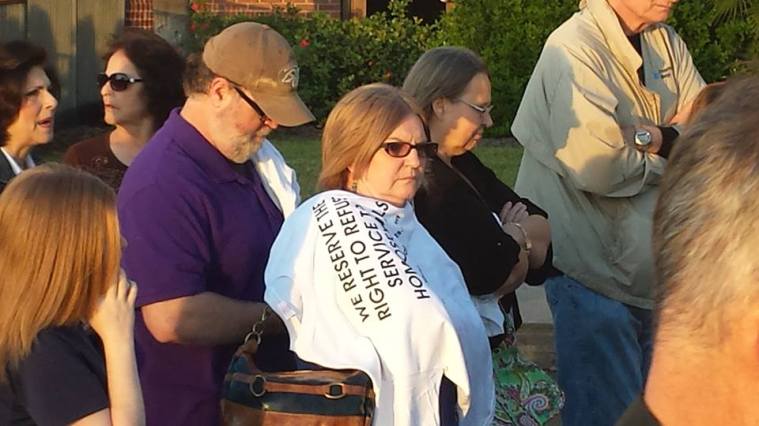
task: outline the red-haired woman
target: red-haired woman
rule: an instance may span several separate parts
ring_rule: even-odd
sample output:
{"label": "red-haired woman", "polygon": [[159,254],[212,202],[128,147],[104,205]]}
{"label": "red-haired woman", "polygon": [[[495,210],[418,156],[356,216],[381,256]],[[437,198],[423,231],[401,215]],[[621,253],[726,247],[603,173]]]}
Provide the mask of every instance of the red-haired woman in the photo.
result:
{"label": "red-haired woman", "polygon": [[0,276],[4,277],[0,285],[0,425],[144,425],[144,411],[136,367],[133,338],[134,306],[137,288],[120,272],[121,242],[116,212],[114,192],[100,180],[89,174],[66,166],[43,165],[22,173],[10,183],[0,197]]}

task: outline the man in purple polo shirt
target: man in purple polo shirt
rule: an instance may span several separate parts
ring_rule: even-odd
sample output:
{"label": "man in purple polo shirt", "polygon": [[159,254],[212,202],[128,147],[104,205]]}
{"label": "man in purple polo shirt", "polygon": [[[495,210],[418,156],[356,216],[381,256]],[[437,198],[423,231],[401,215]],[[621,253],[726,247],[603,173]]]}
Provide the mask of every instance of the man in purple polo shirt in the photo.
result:
{"label": "man in purple polo shirt", "polygon": [[[298,70],[291,48],[283,37],[266,25],[247,22],[232,25],[208,41],[201,56],[190,57],[184,84],[188,98],[181,110],[176,110],[131,165],[120,189],[117,206],[123,235],[127,242],[122,263],[128,275],[140,285],[136,331],[138,361],[148,425],[214,425],[220,423],[219,401],[221,384],[232,354],[263,313],[264,273],[270,247],[283,222],[282,203],[263,170],[272,171],[271,160],[265,165],[255,164],[262,144],[273,150],[264,137],[279,125],[298,126],[314,119],[297,94]],[[294,366],[286,332],[277,318],[267,320],[265,336],[257,361],[263,369],[284,370]],[[283,162],[277,168],[291,172]]]}

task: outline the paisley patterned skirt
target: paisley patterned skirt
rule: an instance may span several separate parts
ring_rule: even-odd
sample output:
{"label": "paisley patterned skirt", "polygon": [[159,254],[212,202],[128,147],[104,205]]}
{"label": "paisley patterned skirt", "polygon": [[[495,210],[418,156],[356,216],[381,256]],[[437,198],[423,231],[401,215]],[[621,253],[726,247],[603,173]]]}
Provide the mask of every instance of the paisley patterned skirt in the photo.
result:
{"label": "paisley patterned skirt", "polygon": [[495,418],[492,425],[503,426],[543,426],[553,417],[558,415],[564,403],[564,397],[555,380],[535,364],[521,357],[515,345],[515,329],[510,315],[506,315],[506,322],[505,327],[506,339],[492,351],[496,392],[496,407]]}

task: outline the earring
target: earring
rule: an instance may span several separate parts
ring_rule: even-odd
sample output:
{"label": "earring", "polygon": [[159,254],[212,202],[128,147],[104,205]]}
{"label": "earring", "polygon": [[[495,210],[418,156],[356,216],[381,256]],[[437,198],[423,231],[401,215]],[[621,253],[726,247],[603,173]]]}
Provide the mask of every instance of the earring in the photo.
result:
{"label": "earring", "polygon": [[357,193],[357,181],[354,180],[351,185],[351,191],[355,193],[356,191]]}

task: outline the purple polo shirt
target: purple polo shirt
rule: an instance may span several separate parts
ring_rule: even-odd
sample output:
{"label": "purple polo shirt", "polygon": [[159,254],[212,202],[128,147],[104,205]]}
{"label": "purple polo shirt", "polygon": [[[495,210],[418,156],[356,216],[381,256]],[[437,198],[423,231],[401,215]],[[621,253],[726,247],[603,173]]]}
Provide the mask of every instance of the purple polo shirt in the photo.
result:
{"label": "purple polo shirt", "polygon": [[[118,195],[118,211],[122,234],[127,242],[122,262],[128,276],[139,285],[137,307],[209,291],[239,300],[262,301],[264,292],[264,271],[272,243],[283,222],[283,216],[267,194],[251,163],[246,173],[238,173],[224,156],[174,110],[162,128],[157,132],[128,169]],[[139,310],[136,320],[137,357],[148,425],[219,425],[219,394],[225,372],[237,345],[209,347],[158,343],[146,328]],[[271,344],[269,358],[288,358],[286,335],[281,342]]]}

